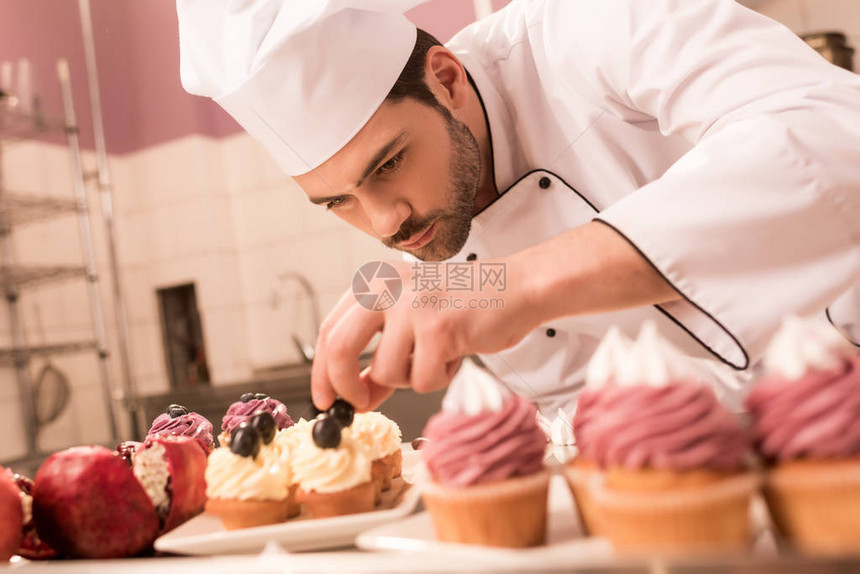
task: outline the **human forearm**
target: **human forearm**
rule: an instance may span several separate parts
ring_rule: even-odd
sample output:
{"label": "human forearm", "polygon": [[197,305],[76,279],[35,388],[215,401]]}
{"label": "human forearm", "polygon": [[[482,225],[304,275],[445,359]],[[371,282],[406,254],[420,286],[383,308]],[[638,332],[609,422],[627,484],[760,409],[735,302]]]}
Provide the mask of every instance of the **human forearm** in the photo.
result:
{"label": "human forearm", "polygon": [[541,323],[565,316],[610,312],[640,306],[675,301],[681,297],[672,287],[632,245],[610,227],[600,222],[592,222],[566,232],[546,242],[512,255],[507,262],[513,273],[519,276],[529,308]]}

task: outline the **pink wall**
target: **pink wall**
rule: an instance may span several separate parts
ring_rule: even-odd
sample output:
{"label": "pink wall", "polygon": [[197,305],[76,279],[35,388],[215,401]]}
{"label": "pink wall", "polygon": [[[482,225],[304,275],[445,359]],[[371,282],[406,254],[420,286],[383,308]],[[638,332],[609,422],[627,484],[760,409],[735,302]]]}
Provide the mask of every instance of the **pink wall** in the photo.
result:
{"label": "pink wall", "polygon": [[[107,146],[110,152],[123,154],[194,133],[220,137],[237,132],[239,128],[227,114],[209,100],[188,95],[182,90],[179,80],[178,35],[174,0],[91,0],[92,15]],[[84,145],[92,147],[91,122],[78,3],[74,0],[0,0],[0,61],[16,60],[22,57],[30,58],[35,87],[42,98],[44,108],[53,113],[61,113],[61,100],[54,70],[54,61],[63,56],[70,61],[76,106]],[[468,0],[433,0],[410,11],[408,15],[418,25],[444,41],[474,20],[473,3]],[[497,9],[508,0],[493,0]]]}

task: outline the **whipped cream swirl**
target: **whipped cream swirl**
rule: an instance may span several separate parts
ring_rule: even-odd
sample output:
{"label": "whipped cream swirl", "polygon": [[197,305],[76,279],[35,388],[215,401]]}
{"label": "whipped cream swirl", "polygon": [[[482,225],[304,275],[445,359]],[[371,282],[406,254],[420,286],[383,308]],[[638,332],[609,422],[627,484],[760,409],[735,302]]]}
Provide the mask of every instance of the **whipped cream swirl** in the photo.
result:
{"label": "whipped cream swirl", "polygon": [[353,437],[365,451],[372,460],[380,459],[399,450],[401,445],[401,430],[396,423],[381,413],[377,412],[369,412],[365,413],[356,413],[352,425],[348,428]]}
{"label": "whipped cream swirl", "polygon": [[825,370],[838,369],[843,362],[845,356],[851,354],[854,350],[850,343],[832,327],[821,322],[791,316],[786,318],[766,350],[764,358],[764,366],[767,373],[781,376],[791,379],[798,379],[811,370]]}
{"label": "whipped cream swirl", "polygon": [[277,457],[259,456],[255,458],[242,456],[232,453],[229,448],[223,447],[214,450],[209,457],[205,475],[207,486],[207,497],[218,499],[247,500],[284,500],[288,494],[288,470]]}
{"label": "whipped cream swirl", "polygon": [[766,372],[744,402],[752,415],[755,443],[760,453],[767,461],[783,461],[801,459],[815,459],[852,458],[860,455],[860,354],[833,328],[825,324],[788,317],[768,348],[765,366]]}
{"label": "whipped cream swirl", "polygon": [[371,462],[363,448],[346,431],[341,434],[341,442],[337,448],[319,448],[311,441],[302,443],[292,454],[292,462],[293,480],[304,490],[310,492],[329,493],[347,490],[371,480]]}
{"label": "whipped cream swirl", "polygon": [[506,402],[513,394],[489,372],[477,366],[473,361],[465,359],[448,389],[442,403],[442,410],[446,412],[459,413],[469,416],[476,415],[483,412],[498,412],[502,410]]}

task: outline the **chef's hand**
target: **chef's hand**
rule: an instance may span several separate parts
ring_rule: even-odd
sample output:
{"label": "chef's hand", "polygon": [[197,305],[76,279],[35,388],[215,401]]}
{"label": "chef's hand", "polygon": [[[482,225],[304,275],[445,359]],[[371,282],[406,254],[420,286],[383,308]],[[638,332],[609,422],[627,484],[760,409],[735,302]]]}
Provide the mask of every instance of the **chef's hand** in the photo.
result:
{"label": "chef's hand", "polygon": [[[416,291],[413,280],[423,265],[438,265],[444,273],[445,263],[413,264],[397,261],[389,263],[400,272],[403,289],[399,299],[390,308],[380,311],[370,310],[359,304],[351,290],[346,292],[323,322],[317,342],[311,382],[313,402],[321,410],[327,409],[338,395],[360,410],[370,410],[382,403],[398,388],[411,388],[418,392],[430,392],[446,387],[458,369],[462,357],[470,354],[495,352],[513,346],[540,324],[539,318],[530,313],[524,278],[508,265],[504,269],[506,284],[504,291],[496,288],[479,289],[479,267],[474,264],[474,289],[468,291],[444,289],[445,275],[441,274],[441,289]],[[378,331],[382,333],[370,366],[361,372],[358,357]]]}

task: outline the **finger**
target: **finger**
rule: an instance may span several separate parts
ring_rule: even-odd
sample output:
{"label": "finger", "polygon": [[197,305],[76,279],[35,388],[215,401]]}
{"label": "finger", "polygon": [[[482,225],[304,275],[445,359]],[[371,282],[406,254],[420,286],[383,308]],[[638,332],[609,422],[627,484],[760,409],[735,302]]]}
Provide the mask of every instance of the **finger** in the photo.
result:
{"label": "finger", "polygon": [[463,357],[459,357],[453,361],[448,362],[446,365],[446,374],[449,385],[461,366],[462,365]]}
{"label": "finger", "polygon": [[331,330],[326,338],[324,365],[328,374],[328,379],[334,391],[358,409],[364,409],[370,397],[367,387],[359,379],[360,369],[358,360],[362,351],[368,344],[376,332],[382,329],[385,317],[384,313],[368,310],[356,304],[345,313]]}
{"label": "finger", "polygon": [[401,321],[386,324],[378,345],[373,357],[370,370],[374,382],[380,385],[395,388],[409,386],[409,372],[411,364],[410,356],[413,348],[414,336],[411,324]]}
{"label": "finger", "polygon": [[313,404],[320,410],[327,410],[335,400],[336,394],[331,384],[326,367],[326,337],[331,328],[356,301],[351,290],[347,290],[324,320],[320,328],[315,347],[315,354],[311,369],[311,396]]}
{"label": "finger", "polygon": [[443,352],[443,342],[424,337],[426,338],[416,340],[410,379],[412,388],[418,393],[427,393],[444,388],[450,383],[447,366],[448,362]]}
{"label": "finger", "polygon": [[393,394],[396,389],[380,385],[375,382],[370,374],[370,367],[366,367],[360,374],[360,378],[368,389],[370,394],[370,398],[368,404],[364,410],[368,411],[376,409],[379,406]]}
{"label": "finger", "polygon": [[326,411],[333,403],[336,397],[336,394],[332,386],[325,366],[326,362],[324,346],[318,345],[316,349],[311,368],[311,399],[316,408],[322,411]]}

